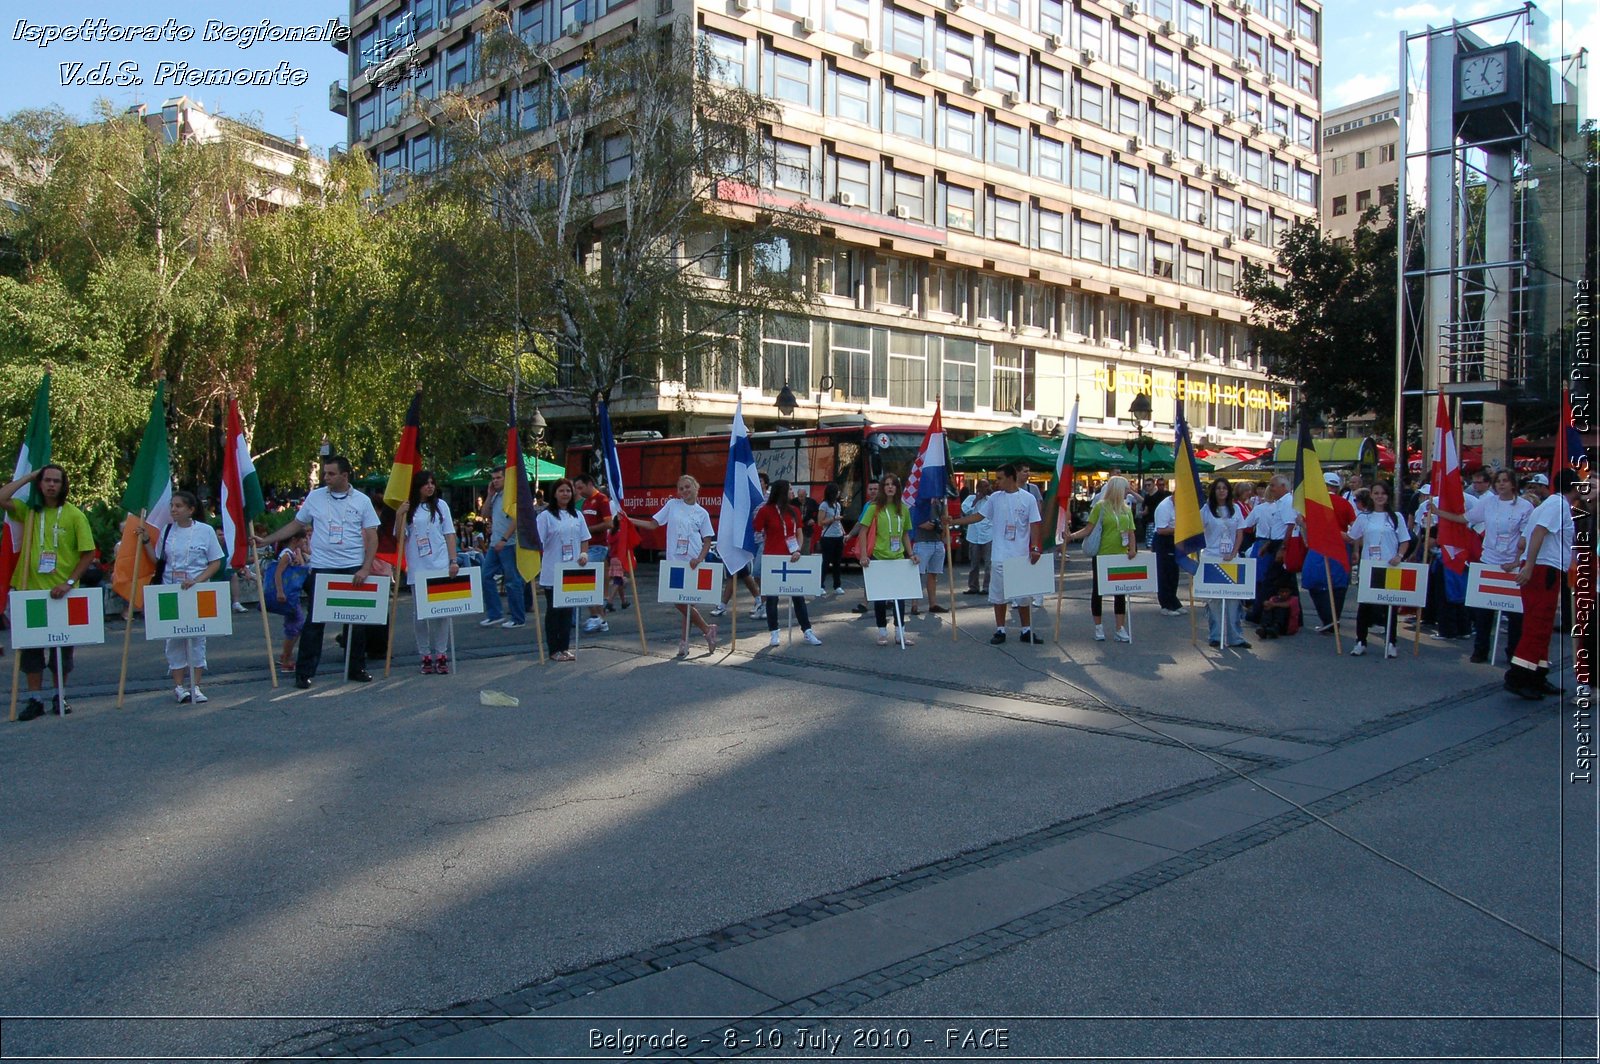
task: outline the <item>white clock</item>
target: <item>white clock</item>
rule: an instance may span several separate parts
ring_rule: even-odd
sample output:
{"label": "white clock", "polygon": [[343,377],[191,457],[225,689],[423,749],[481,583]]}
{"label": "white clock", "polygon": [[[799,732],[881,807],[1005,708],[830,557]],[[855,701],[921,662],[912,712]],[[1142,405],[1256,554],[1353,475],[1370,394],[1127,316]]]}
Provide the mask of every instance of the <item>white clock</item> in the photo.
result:
{"label": "white clock", "polygon": [[1463,60],[1458,67],[1459,92],[1461,99],[1476,99],[1500,95],[1506,91],[1508,81],[1507,54],[1501,50],[1491,53],[1469,57]]}

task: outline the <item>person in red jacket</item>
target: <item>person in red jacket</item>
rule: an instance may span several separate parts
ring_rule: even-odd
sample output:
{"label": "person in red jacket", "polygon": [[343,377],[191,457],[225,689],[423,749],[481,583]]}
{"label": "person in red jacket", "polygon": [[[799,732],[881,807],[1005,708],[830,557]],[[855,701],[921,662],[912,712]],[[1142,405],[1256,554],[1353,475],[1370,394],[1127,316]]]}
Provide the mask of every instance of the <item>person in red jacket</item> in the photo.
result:
{"label": "person in red jacket", "polygon": [[[764,556],[798,562],[801,556],[803,529],[803,513],[790,502],[790,484],[786,479],[771,483],[767,502],[757,510],[753,522],[756,533],[762,537],[762,552]],[[822,644],[812,629],[804,596],[791,596],[795,619],[800,624],[806,644],[815,646]],[[777,617],[778,609],[778,596],[766,596],[765,609],[770,647],[780,646]]]}

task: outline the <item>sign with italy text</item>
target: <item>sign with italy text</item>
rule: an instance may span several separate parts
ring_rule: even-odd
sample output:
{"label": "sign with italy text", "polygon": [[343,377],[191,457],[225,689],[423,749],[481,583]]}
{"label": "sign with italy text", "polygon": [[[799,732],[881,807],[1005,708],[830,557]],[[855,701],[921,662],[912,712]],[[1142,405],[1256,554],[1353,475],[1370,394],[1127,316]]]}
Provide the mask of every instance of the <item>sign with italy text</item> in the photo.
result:
{"label": "sign with italy text", "polygon": [[658,601],[662,603],[679,604],[715,604],[720,601],[723,569],[720,564],[713,562],[704,562],[692,569],[686,562],[662,561],[658,578]]}
{"label": "sign with italy text", "polygon": [[460,569],[455,577],[446,572],[416,572],[413,589],[417,620],[425,620],[477,614],[483,611],[481,571],[477,566]]}
{"label": "sign with italy text", "polygon": [[1426,565],[1405,563],[1395,566],[1386,566],[1363,563],[1359,574],[1358,603],[1391,606],[1411,606],[1420,607],[1426,605],[1428,575]]}
{"label": "sign with italy text", "polygon": [[761,593],[764,597],[785,596],[820,596],[822,592],[821,579],[821,555],[804,555],[797,561],[791,561],[788,556],[773,555],[763,557],[760,578]]}
{"label": "sign with italy text", "polygon": [[48,591],[10,591],[10,619],[13,648],[42,648],[104,643],[103,593],[99,588],[75,590],[60,598],[53,598]]}
{"label": "sign with italy text", "polygon": [[1468,569],[1468,581],[1465,598],[1466,607],[1518,613],[1523,612],[1521,588],[1514,573],[1506,572],[1498,566],[1479,563],[1470,563]]}
{"label": "sign with italy text", "polygon": [[144,592],[145,636],[147,640],[232,635],[231,589],[227,583],[198,583],[186,590],[177,584],[148,586]]}
{"label": "sign with italy text", "polygon": [[1102,596],[1135,594],[1140,595],[1156,594],[1157,582],[1154,560],[1151,555],[1140,553],[1130,560],[1125,554],[1112,556],[1101,556],[1096,558],[1098,589]]}
{"label": "sign with italy text", "polygon": [[389,577],[370,576],[360,585],[355,584],[350,575],[333,573],[314,573],[315,587],[311,620],[318,623],[370,625],[386,624],[391,581]]}
{"label": "sign with italy text", "polygon": [[556,573],[553,591],[553,605],[558,608],[602,605],[604,590],[604,564],[580,565],[562,565]]}

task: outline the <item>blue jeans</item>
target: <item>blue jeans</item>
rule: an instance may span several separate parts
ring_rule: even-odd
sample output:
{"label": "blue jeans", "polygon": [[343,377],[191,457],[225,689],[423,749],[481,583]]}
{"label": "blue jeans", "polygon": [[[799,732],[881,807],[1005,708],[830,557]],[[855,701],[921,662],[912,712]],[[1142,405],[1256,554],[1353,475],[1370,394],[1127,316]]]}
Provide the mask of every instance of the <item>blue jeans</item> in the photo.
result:
{"label": "blue jeans", "polygon": [[1227,600],[1207,600],[1206,607],[1209,640],[1220,642],[1224,610],[1226,615],[1228,645],[1232,645],[1245,641],[1242,618],[1242,600],[1236,599]]}
{"label": "blue jeans", "polygon": [[[508,545],[497,549],[490,549],[485,552],[482,568],[482,581],[486,617],[491,620],[501,620],[508,611],[510,620],[520,624],[526,622],[525,582],[516,565],[516,545]],[[497,572],[503,577],[508,607],[503,611],[499,593],[494,579]]]}

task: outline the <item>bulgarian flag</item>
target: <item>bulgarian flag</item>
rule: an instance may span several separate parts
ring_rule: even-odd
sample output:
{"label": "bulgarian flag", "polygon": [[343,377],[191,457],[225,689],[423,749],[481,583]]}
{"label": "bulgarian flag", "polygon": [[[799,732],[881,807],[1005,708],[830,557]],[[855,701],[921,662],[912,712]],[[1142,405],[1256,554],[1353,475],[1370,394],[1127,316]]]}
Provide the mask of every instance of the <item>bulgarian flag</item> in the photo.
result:
{"label": "bulgarian flag", "polygon": [[153,396],[147,426],[122,501],[123,510],[140,516],[159,533],[170,521],[170,505],[173,492],[164,399],[164,381],[159,381]]}
{"label": "bulgarian flag", "polygon": [[409,500],[414,479],[420,467],[419,435],[420,429],[420,407],[423,389],[419,386],[414,393],[408,410],[383,497],[384,503],[394,510]]}
{"label": "bulgarian flag", "polygon": [[[37,388],[27,433],[16,461],[13,480],[29,476],[36,469],[50,462],[51,452],[49,406],[49,375],[47,371]],[[0,587],[9,588],[23,545],[24,523],[8,513],[4,523],[4,530],[0,537]],[[23,502],[34,502],[32,485],[20,489],[13,498]]]}
{"label": "bulgarian flag", "polygon": [[232,567],[244,567],[250,565],[250,522],[265,512],[264,500],[243,429],[237,401],[230,398],[228,407],[227,432],[224,451],[221,493],[221,517],[224,541],[228,548],[227,564]]}
{"label": "bulgarian flag", "polygon": [[1048,545],[1056,543],[1058,535],[1064,535],[1070,531],[1070,510],[1071,490],[1074,474],[1073,458],[1079,409],[1079,404],[1076,397],[1057,457],[1053,477],[1044,501],[1042,517],[1043,524],[1041,542]]}

